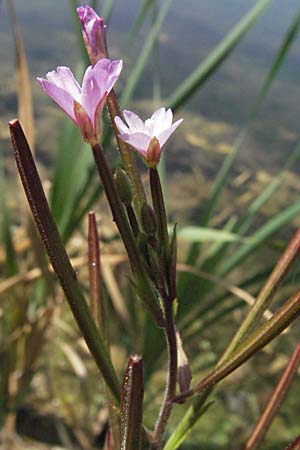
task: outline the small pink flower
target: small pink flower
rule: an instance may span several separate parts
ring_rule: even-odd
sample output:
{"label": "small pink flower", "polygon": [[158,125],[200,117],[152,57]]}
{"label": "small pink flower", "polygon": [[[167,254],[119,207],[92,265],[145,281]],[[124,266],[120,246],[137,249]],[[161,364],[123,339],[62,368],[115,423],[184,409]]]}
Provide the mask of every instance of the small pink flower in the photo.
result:
{"label": "small pink flower", "polygon": [[168,139],[178,126],[182,123],[183,119],[179,119],[172,125],[173,114],[171,109],[160,108],[148,119],[144,123],[137,115],[130,111],[125,110],[123,113],[125,119],[128,125],[123,122],[120,117],[115,117],[115,123],[120,133],[119,136],[123,141],[129,144],[143,156],[149,166],[156,166],[159,162],[161,151],[163,147]]}
{"label": "small pink flower", "polygon": [[89,6],[81,6],[77,8],[77,12],[82,25],[82,32],[86,47],[91,61],[93,65],[98,61],[103,58],[107,58],[108,56],[106,40],[106,26],[103,18],[98,16],[96,12]]}
{"label": "small pink flower", "polygon": [[87,68],[83,77],[82,88],[78,83],[70,69],[67,67],[59,67],[54,71],[47,73],[46,79],[40,78],[36,78],[43,89],[71,118],[79,128],[84,139],[86,141],[93,145],[98,142],[101,132],[101,112],[108,93],[110,92],[118,78],[122,69],[122,60],[111,61],[108,59],[101,59],[94,67],[90,66]]}

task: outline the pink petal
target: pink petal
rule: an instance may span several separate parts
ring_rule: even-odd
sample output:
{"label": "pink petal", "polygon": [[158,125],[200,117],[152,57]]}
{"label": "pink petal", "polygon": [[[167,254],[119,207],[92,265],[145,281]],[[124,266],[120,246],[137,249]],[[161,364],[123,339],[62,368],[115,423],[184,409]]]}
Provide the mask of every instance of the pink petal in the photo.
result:
{"label": "pink petal", "polygon": [[89,66],[86,71],[83,78],[82,86],[82,90],[81,103],[84,108],[89,116],[92,123],[94,123],[94,116],[98,105],[106,94],[105,90],[105,85],[103,81],[103,77],[95,77],[95,73],[93,67]]}
{"label": "pink petal", "polygon": [[72,72],[69,68],[64,66],[59,66],[56,70],[46,73],[46,79],[50,82],[63,89],[71,95],[76,101],[80,101],[81,88],[74,76]]}
{"label": "pink petal", "polygon": [[144,156],[147,157],[147,152],[148,148],[151,138],[147,135],[143,133],[137,132],[135,133],[125,134],[120,134],[119,136],[123,141],[128,143],[129,144],[136,150]]}
{"label": "pink petal", "polygon": [[179,119],[169,128],[160,133],[157,137],[160,143],[161,149],[171,135],[181,123],[182,123],[183,119]]}
{"label": "pink petal", "polygon": [[117,127],[120,133],[124,133],[127,134],[129,133],[129,129],[118,115],[114,120]]}
{"label": "pink petal", "polygon": [[122,68],[122,61],[111,61],[107,59],[101,59],[96,63],[94,67],[89,66],[83,77],[82,90],[81,103],[86,110],[93,124],[97,119],[95,115],[97,109],[99,113],[99,104],[103,102],[103,98],[110,92],[120,73]]}
{"label": "pink petal", "polygon": [[146,128],[144,122],[134,113],[130,111],[126,110],[124,110],[123,113],[123,115],[129,127],[131,133],[132,132],[146,132]]}
{"label": "pink petal", "polygon": [[43,89],[52,99],[55,102],[70,116],[73,121],[77,124],[76,117],[75,117],[73,108],[74,100],[72,96],[67,92],[61,88],[52,83],[47,80],[39,78],[37,80]]}

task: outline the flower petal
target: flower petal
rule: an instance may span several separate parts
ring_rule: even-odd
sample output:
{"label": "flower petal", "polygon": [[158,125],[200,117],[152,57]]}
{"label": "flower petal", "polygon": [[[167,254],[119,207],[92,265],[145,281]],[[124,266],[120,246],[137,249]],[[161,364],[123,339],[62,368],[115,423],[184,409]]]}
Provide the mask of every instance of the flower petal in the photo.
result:
{"label": "flower petal", "polygon": [[182,123],[183,119],[179,119],[169,128],[160,133],[157,137],[160,143],[161,149],[171,135],[181,123]]}
{"label": "flower petal", "polygon": [[122,140],[130,145],[136,150],[144,156],[147,157],[147,152],[149,144],[151,140],[151,139],[147,134],[139,132],[135,132],[137,133],[120,134],[119,136]]}
{"label": "flower petal", "polygon": [[123,115],[129,127],[131,133],[132,132],[146,132],[146,128],[144,122],[134,113],[130,111],[126,110],[124,110],[123,113]]}
{"label": "flower petal", "polygon": [[56,70],[46,73],[46,79],[50,82],[63,89],[71,95],[76,101],[80,100],[81,88],[74,76],[71,70],[67,67],[63,66],[59,66]]}
{"label": "flower petal", "polygon": [[119,116],[116,116],[114,120],[115,124],[121,134],[122,133],[128,134],[129,133],[129,129]]}
{"label": "flower petal", "polygon": [[160,108],[153,114],[151,118],[154,122],[153,131],[152,130],[153,136],[157,136],[167,129],[172,125],[173,114],[171,110],[172,109],[165,110],[165,108]]}
{"label": "flower petal", "polygon": [[103,102],[103,97],[109,93],[118,77],[122,69],[122,61],[111,61],[107,59],[102,59],[96,63],[94,67],[88,67],[83,77],[82,90],[81,103],[87,112],[93,124],[97,119],[95,115],[97,109],[99,111],[98,105]]}

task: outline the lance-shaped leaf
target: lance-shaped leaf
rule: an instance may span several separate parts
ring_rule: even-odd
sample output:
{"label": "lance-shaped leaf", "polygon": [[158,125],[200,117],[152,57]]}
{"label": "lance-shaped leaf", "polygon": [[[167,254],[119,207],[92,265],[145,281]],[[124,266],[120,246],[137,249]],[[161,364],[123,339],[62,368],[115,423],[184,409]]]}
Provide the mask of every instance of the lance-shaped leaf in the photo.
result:
{"label": "lance-shaped leaf", "polygon": [[142,440],[142,429],[143,407],[143,396],[144,392],[143,375],[143,365],[142,358],[136,354],[130,357],[124,378],[122,387],[121,410],[121,450],[141,450]]}
{"label": "lance-shaped leaf", "polygon": [[259,447],[258,446],[263,440],[274,418],[278,412],[288,393],[297,373],[300,360],[300,346],[297,345],[280,379],[267,404],[264,410],[242,449],[243,450],[252,450]]}
{"label": "lance-shaped leaf", "polygon": [[58,277],[74,317],[92,355],[106,383],[110,389],[115,400],[119,403],[120,395],[120,391],[118,379],[116,375],[102,339],[98,331],[78,282],[76,275],[65,249],[48,204],[28,143],[18,120],[14,120],[9,123],[10,128],[11,138],[17,165],[23,186],[38,230],[54,270]]}
{"label": "lance-shaped leaf", "polygon": [[270,304],[279,288],[283,279],[288,271],[292,263],[298,254],[300,246],[300,229],[298,229],[270,275],[260,292],[255,303],[249,312],[249,313],[241,325],[230,344],[223,355],[222,360],[226,359],[242,340],[245,335],[250,332],[254,325],[262,316]]}
{"label": "lance-shaped leaf", "polygon": [[191,389],[184,394],[175,397],[175,401],[180,402],[198,392],[202,392],[210,388],[230,374],[252,357],[256,353],[264,347],[276,337],[294,321],[300,314],[300,290],[297,290],[279,309],[268,322],[263,325],[256,331],[251,334],[230,356],[230,357],[220,364],[214,369],[192,389]]}
{"label": "lance-shaped leaf", "polygon": [[285,450],[300,450],[300,435],[292,441],[286,448]]}

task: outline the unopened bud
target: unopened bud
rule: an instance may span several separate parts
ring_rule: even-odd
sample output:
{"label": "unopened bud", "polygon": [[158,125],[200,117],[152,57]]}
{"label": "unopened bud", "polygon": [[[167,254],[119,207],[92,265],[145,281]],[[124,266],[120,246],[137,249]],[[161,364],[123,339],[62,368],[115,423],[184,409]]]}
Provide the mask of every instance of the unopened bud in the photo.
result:
{"label": "unopened bud", "polygon": [[121,201],[128,207],[131,203],[133,198],[131,186],[130,182],[125,172],[119,167],[118,166],[115,172],[115,177],[116,185]]}
{"label": "unopened bud", "polygon": [[141,209],[141,220],[143,228],[146,233],[147,234],[151,235],[155,235],[157,227],[156,219],[154,211],[148,203],[144,202]]}
{"label": "unopened bud", "polygon": [[192,379],[191,375],[188,359],[183,349],[182,343],[179,332],[177,330],[176,335],[177,344],[178,366],[178,382],[180,389],[181,393],[188,391],[190,387],[191,377]]}

